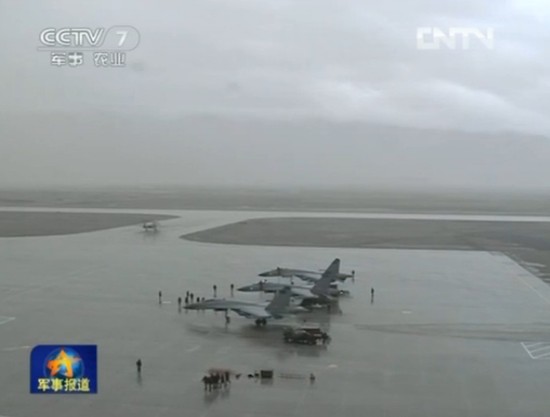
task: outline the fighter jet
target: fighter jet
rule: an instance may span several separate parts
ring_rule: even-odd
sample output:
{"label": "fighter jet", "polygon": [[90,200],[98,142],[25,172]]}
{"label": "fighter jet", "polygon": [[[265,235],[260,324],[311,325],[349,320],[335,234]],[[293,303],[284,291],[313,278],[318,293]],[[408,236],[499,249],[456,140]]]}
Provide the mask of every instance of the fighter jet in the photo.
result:
{"label": "fighter jet", "polygon": [[[277,267],[278,268],[258,274],[259,276],[266,277],[286,277],[288,278],[297,277],[304,281],[311,283],[314,283],[319,280],[322,276],[324,272],[289,268]],[[335,275],[334,281],[344,281],[348,278],[354,279],[355,275],[355,271],[352,271],[351,274],[346,273],[342,273],[338,270]]]}
{"label": "fighter jet", "polygon": [[337,258],[329,266],[322,275],[320,279],[316,280],[314,286],[290,285],[279,283],[263,281],[239,288],[238,291],[247,292],[274,292],[279,291],[283,288],[288,288],[293,296],[309,300],[314,299],[326,302],[340,295],[340,290],[331,283],[335,280],[339,273],[340,260]]}
{"label": "fighter jet", "polygon": [[[238,288],[238,291],[245,292],[255,292],[274,293],[286,287],[289,288],[293,297],[302,298],[319,298],[318,296],[312,293],[313,286],[288,284],[268,281],[259,281],[259,282]],[[335,284],[331,284],[327,292],[326,296],[335,298],[345,294],[349,294],[349,292],[338,288]]]}
{"label": "fighter jet", "polygon": [[291,293],[288,288],[285,288],[275,294],[274,298],[267,304],[256,303],[243,301],[220,299],[211,299],[200,302],[187,305],[184,309],[195,310],[206,310],[225,311],[226,313],[231,310],[246,318],[255,319],[256,326],[266,325],[268,319],[279,319],[290,314],[294,314],[308,311],[302,306],[290,306]]}
{"label": "fighter jet", "polygon": [[142,226],[143,230],[147,232],[157,232],[158,230],[158,223],[157,225],[156,221],[147,221],[142,224]]}

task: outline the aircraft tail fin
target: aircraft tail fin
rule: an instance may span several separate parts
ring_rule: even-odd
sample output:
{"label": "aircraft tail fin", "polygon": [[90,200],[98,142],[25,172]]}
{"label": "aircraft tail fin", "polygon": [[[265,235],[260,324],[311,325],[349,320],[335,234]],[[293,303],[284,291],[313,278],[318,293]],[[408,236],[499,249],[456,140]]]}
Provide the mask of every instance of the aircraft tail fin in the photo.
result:
{"label": "aircraft tail fin", "polygon": [[291,295],[291,291],[289,287],[284,287],[283,289],[279,290],[271,301],[266,308],[269,313],[274,314],[279,313],[286,309],[290,304]]}
{"label": "aircraft tail fin", "polygon": [[320,279],[316,282],[311,291],[313,294],[320,295],[327,295],[330,289],[330,284],[335,280],[336,280],[339,273],[340,267],[340,259],[336,258],[325,271]]}

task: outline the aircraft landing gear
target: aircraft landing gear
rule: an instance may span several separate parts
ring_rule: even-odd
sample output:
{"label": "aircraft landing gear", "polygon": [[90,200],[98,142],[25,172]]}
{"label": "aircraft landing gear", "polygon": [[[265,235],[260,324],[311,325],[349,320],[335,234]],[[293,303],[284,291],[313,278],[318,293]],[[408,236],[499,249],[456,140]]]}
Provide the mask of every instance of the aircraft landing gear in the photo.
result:
{"label": "aircraft landing gear", "polygon": [[265,319],[256,319],[255,322],[256,326],[260,327],[261,326],[265,326],[267,324],[267,320]]}

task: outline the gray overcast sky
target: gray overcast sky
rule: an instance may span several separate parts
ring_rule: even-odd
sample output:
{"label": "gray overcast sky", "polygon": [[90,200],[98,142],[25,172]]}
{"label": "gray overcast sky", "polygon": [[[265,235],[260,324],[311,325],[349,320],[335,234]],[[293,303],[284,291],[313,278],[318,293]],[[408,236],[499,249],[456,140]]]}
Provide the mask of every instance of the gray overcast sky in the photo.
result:
{"label": "gray overcast sky", "polygon": [[[546,0],[385,0],[304,0],[64,1],[0,0],[0,43],[3,55],[0,64],[0,150],[0,185],[111,183],[223,184],[272,185],[296,184],[361,185],[376,184],[543,187],[550,171],[545,165],[550,159],[550,68],[550,3]],[[77,68],[50,67],[48,52],[37,52],[39,31],[47,27],[106,27],[131,24],[141,32],[141,44],[127,55],[127,68],[95,68],[89,55],[84,66]],[[416,48],[416,29],[424,26],[494,28],[495,44],[491,51],[472,39],[472,49],[425,51]],[[467,169],[455,162],[458,158],[469,160]]]}

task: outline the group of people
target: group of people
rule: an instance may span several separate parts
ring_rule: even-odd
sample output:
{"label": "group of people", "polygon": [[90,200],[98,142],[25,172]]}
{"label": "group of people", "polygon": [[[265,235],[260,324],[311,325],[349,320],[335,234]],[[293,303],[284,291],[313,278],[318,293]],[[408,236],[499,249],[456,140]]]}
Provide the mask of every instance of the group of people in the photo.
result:
{"label": "group of people", "polygon": [[[196,299],[194,294],[188,291],[186,291],[186,295],[184,300],[185,304],[186,305],[187,305],[194,302],[203,302],[205,301],[205,297],[201,297],[203,298],[197,296]],[[181,307],[182,301],[181,297],[178,297],[178,306]]]}
{"label": "group of people", "polygon": [[[186,294],[184,300],[182,300],[182,296],[178,297],[178,308],[182,308],[182,301],[186,305],[191,304],[195,302],[203,302],[207,299],[204,297],[197,297],[192,293],[186,290]],[[213,297],[216,298],[217,296],[217,285],[213,284]],[[158,291],[158,300],[159,304],[162,304],[162,291]],[[235,296],[234,295],[234,284],[230,284],[230,289],[231,297]]]}
{"label": "group of people", "polygon": [[231,373],[228,371],[222,371],[218,372],[212,372],[202,378],[202,381],[204,385],[204,390],[209,392],[215,389],[223,388],[227,388],[231,381],[230,377]]}

